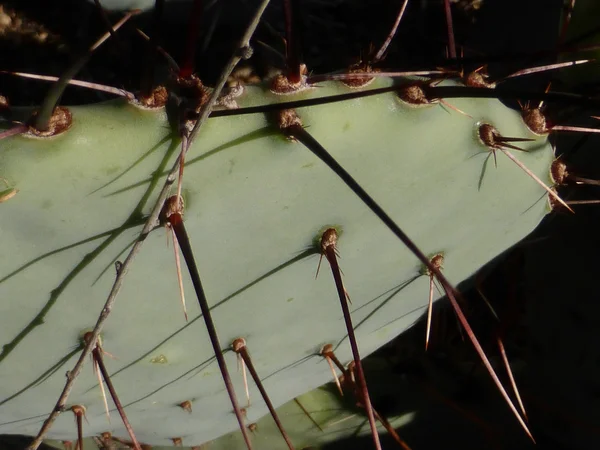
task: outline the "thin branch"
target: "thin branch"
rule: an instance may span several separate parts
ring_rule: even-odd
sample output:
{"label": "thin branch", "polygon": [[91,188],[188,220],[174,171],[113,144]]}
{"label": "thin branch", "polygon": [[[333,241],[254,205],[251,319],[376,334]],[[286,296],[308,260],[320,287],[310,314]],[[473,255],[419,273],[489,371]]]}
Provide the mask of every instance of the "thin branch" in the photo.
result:
{"label": "thin branch", "polygon": [[[60,413],[64,410],[68,397],[73,388],[74,384],[82,369],[86,359],[96,344],[101,331],[110,313],[131,264],[140,251],[145,239],[154,228],[159,225],[159,216],[170,189],[176,178],[179,168],[179,158],[177,158],[171,169],[159,194],[156,202],[139,236],[125,260],[120,266],[117,276],[96,324],[82,353],[73,370],[68,373],[66,384],[53,410],[45,421],[36,437],[26,450],[37,450],[41,443]],[[203,105],[199,118],[194,127],[190,140],[197,134],[208,117],[226,81],[234,67],[240,59],[240,50],[247,48],[250,38],[259,22],[263,12],[270,0],[263,0],[240,42],[238,50],[223,70],[218,83],[207,103]]]}
{"label": "thin branch", "polygon": [[[119,41],[116,31],[113,27],[106,11],[103,7],[100,0],[93,0],[96,5],[97,9],[106,28],[111,37],[118,43],[118,45],[122,46],[122,42]],[[83,450],[82,448],[79,450]]]}
{"label": "thin branch", "polygon": [[158,219],[163,204],[167,197],[170,188],[176,179],[175,176],[178,170],[178,163],[176,162],[171,170],[159,195],[157,201],[144,226],[126,259],[120,266],[115,281],[93,330],[90,335],[85,347],[73,369],[67,373],[67,381],[53,410],[45,421],[34,440],[27,448],[27,450],[37,450],[41,443],[60,413],[63,412],[65,405],[76,380],[82,369],[86,359],[96,345],[98,338],[109,315],[113,307],[126,275],[131,264],[139,252],[147,235],[159,224]]}
{"label": "thin branch", "polygon": [[208,107],[202,108],[197,121],[189,136],[190,142],[193,141],[199,130],[202,123],[207,119],[211,112],[212,108],[220,94],[229,76],[235,67],[242,59],[246,59],[250,57],[252,52],[250,45],[250,40],[255,30],[259,23],[263,13],[270,1],[271,0],[262,0],[246,31],[240,40],[237,48],[228,62],[219,78],[217,83],[212,92],[207,103]]}

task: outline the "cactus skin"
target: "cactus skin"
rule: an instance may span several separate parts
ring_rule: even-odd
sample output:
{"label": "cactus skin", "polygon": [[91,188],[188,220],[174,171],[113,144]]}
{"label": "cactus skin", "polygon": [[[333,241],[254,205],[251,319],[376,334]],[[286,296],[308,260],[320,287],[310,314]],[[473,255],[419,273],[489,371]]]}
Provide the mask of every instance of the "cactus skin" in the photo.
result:
{"label": "cactus skin", "polygon": [[[343,362],[351,359],[333,282],[325,264],[315,281],[318,258],[313,243],[324,226],[341,227],[339,249],[362,354],[367,355],[411,325],[427,305],[428,277],[419,277],[399,291],[398,287],[420,275],[419,264],[336,176],[300,144],[287,141],[263,114],[211,119],[187,155],[184,183],[185,219],[223,345],[244,336],[256,366],[276,407],[332,379],[327,364],[316,354],[324,343],[342,344],[335,351]],[[63,359],[78,343],[79,334],[93,325],[115,276],[112,266],[135,237],[162,181],[161,173],[179,151],[163,112],[142,111],[119,100],[98,105],[73,108],[74,126],[64,135],[45,140],[17,136],[4,141],[0,161],[0,173],[19,193],[0,206],[1,247],[8,256],[1,267],[0,297],[12,300],[3,304],[1,340],[4,344],[0,368],[0,433],[35,434],[57,397],[72,358]],[[475,138],[476,121],[492,122],[506,136],[532,137],[516,114],[495,100],[452,100],[452,104],[471,115],[473,119],[435,105],[422,108],[407,107],[393,93],[297,110],[311,134],[327,148],[427,253],[444,252],[444,273],[454,282],[462,281],[495,256],[528,234],[547,212],[543,189],[500,153],[496,169],[489,159],[480,189],[479,183],[488,150]],[[179,302],[173,252],[165,243],[165,232],[157,230],[148,237],[103,333],[104,348],[119,359],[106,361],[139,440],[147,443],[169,445],[171,436],[182,436],[187,444],[200,444],[237,428],[195,304],[188,299],[189,322],[186,326]],[[68,403],[87,406],[86,436],[109,430],[118,436],[127,436],[116,417],[108,425],[94,376],[88,367],[78,381]],[[544,180],[554,153],[543,137],[522,146],[532,151],[516,156]],[[249,88],[239,105],[243,106],[288,100],[257,87]],[[55,424],[49,437],[69,440],[75,433],[72,417],[65,414]],[[348,91],[342,84],[324,83],[322,87],[292,97],[325,96]],[[62,359],[63,363],[53,374],[9,401],[5,401]],[[252,384],[250,412],[254,421],[267,412]],[[192,415],[176,406],[187,399],[195,403]],[[233,374],[237,392],[243,393],[241,374]],[[234,353],[226,353],[228,364],[234,368]],[[389,85],[391,80],[379,79],[374,87]],[[183,276],[188,298],[193,290]]]}
{"label": "cactus skin", "polygon": [[[310,412],[310,419],[294,399],[278,408],[278,413],[285,422],[286,429],[291,436],[296,448],[325,449],[327,444],[348,436],[349,430],[356,435],[365,436],[369,434],[369,429],[364,427],[364,410],[354,407],[351,397],[342,398],[337,391],[326,386],[322,386],[298,397],[300,404]],[[248,425],[256,423],[256,431],[252,433],[252,443],[257,449],[280,448],[281,437],[270,414],[259,419],[254,417],[251,407],[248,411]],[[239,431],[234,431],[206,444],[208,449],[215,450],[228,450],[246,448],[244,442]],[[388,417],[394,426],[398,427],[410,422],[414,415],[411,411],[394,417]],[[92,439],[87,438],[84,444],[84,448],[97,449]],[[49,440],[47,443],[59,449],[64,450],[62,442]],[[173,449],[172,445],[166,446],[153,446],[152,450]],[[374,385],[372,389],[382,391],[381,387]],[[186,438],[183,442],[186,448],[190,448],[191,444],[186,444]],[[391,384],[390,380],[385,380],[387,385]],[[378,371],[383,372],[380,366]],[[319,425],[320,429],[315,424]]]}

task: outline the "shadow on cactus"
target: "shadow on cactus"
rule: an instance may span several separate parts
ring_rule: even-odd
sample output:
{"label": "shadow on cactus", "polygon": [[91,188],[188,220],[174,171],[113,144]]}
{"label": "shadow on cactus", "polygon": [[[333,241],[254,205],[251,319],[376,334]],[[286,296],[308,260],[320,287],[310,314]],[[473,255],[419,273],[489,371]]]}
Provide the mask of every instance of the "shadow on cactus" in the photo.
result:
{"label": "shadow on cactus", "polygon": [[[257,83],[244,83],[229,74],[263,40],[250,41],[268,2],[243,16],[249,24],[213,88],[206,87],[193,73],[198,24],[194,13],[180,66],[169,58],[171,75],[160,88],[147,82],[161,77],[144,71],[140,92],[116,91],[121,98],[78,106],[56,107],[68,83],[97,88],[74,79],[101,44],[95,44],[54,82],[41,108],[3,106],[5,120],[0,153],[0,239],[5,258],[0,270],[0,292],[3,299],[0,364],[0,433],[36,436],[32,450],[45,438],[81,442],[85,436],[139,448],[148,445],[201,445],[239,428],[243,433],[212,443],[223,448],[265,448],[254,433],[276,425],[277,447],[315,446],[352,432],[353,427],[325,431],[324,422],[335,422],[341,402],[338,393],[345,393],[360,423],[368,416],[374,446],[380,449],[377,420],[399,447],[410,448],[377,406],[373,407],[360,360],[406,330],[442,296],[448,295],[460,323],[526,435],[530,435],[526,414],[515,386],[503,388],[465,316],[461,294],[453,287],[530,233],[554,206],[571,209],[552,187],[558,181],[549,175],[556,156],[547,135],[561,126],[549,121],[541,130],[524,121],[532,107],[519,114],[496,98],[593,105],[588,97],[557,92],[514,90],[478,69],[465,76],[464,60],[457,58],[452,26],[447,26],[451,59],[421,71],[399,74],[381,69],[393,29],[385,43],[348,71],[320,76],[308,74],[299,54],[299,11],[294,1],[268,7],[285,11],[285,69]],[[138,36],[126,13],[103,37],[117,47],[134,38],[157,50],[161,8],[157,6],[148,42]],[[196,1],[193,7],[217,21],[219,7]],[[163,48],[145,59],[165,68]],[[340,391],[313,391],[333,379]],[[94,10],[107,23],[117,21]],[[194,291],[201,308],[189,300]]]}

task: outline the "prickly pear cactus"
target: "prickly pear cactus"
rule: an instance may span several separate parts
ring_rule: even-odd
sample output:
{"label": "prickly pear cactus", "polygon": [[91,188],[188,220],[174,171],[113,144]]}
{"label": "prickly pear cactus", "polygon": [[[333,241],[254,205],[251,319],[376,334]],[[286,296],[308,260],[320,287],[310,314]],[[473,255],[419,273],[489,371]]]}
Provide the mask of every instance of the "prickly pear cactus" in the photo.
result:
{"label": "prickly pear cactus", "polygon": [[[455,285],[471,276],[483,265],[529,234],[549,211],[547,200],[553,149],[546,137],[532,133],[519,115],[494,98],[443,98],[422,96],[420,89],[462,89],[460,81],[436,81],[435,88],[426,79],[377,77],[368,87],[356,88],[338,81],[323,81],[289,93],[274,93],[272,81],[230,90],[188,149],[181,187],[184,220],[227,365],[233,369],[239,361],[230,346],[238,338],[244,338],[257,371],[275,408],[332,380],[331,369],[319,352],[328,343],[343,363],[353,360],[336,287],[321,241],[324,231],[334,229],[339,237],[336,246],[361,356],[366,356],[408,328],[427,308],[432,275],[342,178],[277,121],[277,110],[241,114],[246,108],[300,101],[292,105],[303,128],[342,166],[428,256],[442,258],[441,272]],[[182,290],[178,284],[179,253],[168,221],[155,224],[123,281],[117,302],[108,312],[102,308],[130,250],[157,204],[161,187],[170,182],[174,196],[178,185],[167,173],[180,156],[182,128],[174,127],[172,111],[164,108],[149,109],[123,99],[65,109],[64,131],[48,138],[30,130],[2,139],[0,153],[0,247],[5,255],[0,266],[1,325],[0,330],[0,433],[36,435],[65,384],[65,372],[72,368],[101,312],[111,313],[101,332],[102,349],[115,356],[104,361],[138,441],[154,445],[200,445],[238,428],[201,312],[193,298],[194,287],[181,260]],[[86,407],[85,435],[127,437],[129,431],[115,416],[107,420],[102,392],[90,363],[78,377],[66,404]],[[248,423],[257,422],[268,410],[254,383],[232,370],[233,383]],[[76,433],[72,414],[62,413],[47,435],[56,440],[74,440]],[[295,445],[308,445],[305,423],[294,430],[294,412],[286,425]],[[25,123],[32,110],[11,108],[13,123]],[[378,95],[339,97],[376,89]],[[186,293],[187,313],[182,312],[181,290]],[[433,299],[441,297],[444,289],[433,288]]]}
{"label": "prickly pear cactus", "polygon": [[[314,244],[327,226],[340,229],[339,251],[361,351],[368,354],[410,326],[427,305],[429,278],[421,275],[421,265],[337,177],[301,144],[287,140],[264,114],[211,119],[188,153],[183,190],[186,222],[221,339],[225,344],[243,336],[275,406],[329,381],[331,372],[318,353],[323,344],[333,343],[341,361],[351,359],[334,283],[325,264],[315,280],[320,253]],[[49,139],[19,136],[4,141],[1,159],[2,175],[18,193],[2,205],[2,248],[11,256],[2,272],[2,298],[23,299],[6,304],[3,315],[12,319],[3,326],[3,408],[10,412],[1,421],[20,420],[3,430],[33,435],[64,381],[64,369],[55,366],[78,345],[84,331],[92,327],[115,277],[114,264],[131,245],[164,177],[165,163],[177,157],[177,138],[171,134],[164,111],[145,111],[120,100],[94,106],[70,108],[74,123],[64,134]],[[491,164],[490,151],[477,136],[480,121],[492,124],[505,135],[532,137],[517,114],[494,100],[457,100],[452,103],[472,117],[435,105],[419,108],[403,103],[394,92],[382,95],[297,110],[306,127],[384,207],[427,254],[443,253],[445,274],[456,283],[468,277],[483,264],[529,233],[547,212],[543,189],[500,153],[497,169]],[[127,387],[119,394],[140,441],[165,444],[174,436],[183,436],[186,442],[203,443],[237,427],[196,306],[190,304],[187,324],[181,311],[173,251],[167,244],[168,232],[159,229],[149,235],[103,333],[103,347],[118,359],[108,362],[114,383]],[[87,406],[87,433],[97,435],[108,429],[101,396],[90,368],[82,375],[69,402]],[[527,143],[520,161],[546,178],[553,151],[542,137]],[[253,87],[237,100],[241,107],[281,101],[263,87]],[[343,85],[327,83],[292,98],[312,98],[349,92]],[[53,427],[52,436],[65,439],[73,435],[72,417],[66,415]],[[258,418],[267,412],[252,388],[249,417]],[[53,367],[56,371],[39,385],[35,378]],[[177,406],[188,399],[194,404],[192,415]],[[113,422],[112,433],[124,436],[125,430]],[[237,391],[243,393],[242,376],[235,376]],[[235,353],[227,352],[228,364],[235,367]],[[382,78],[373,87],[389,86],[391,82]],[[184,277],[184,291],[194,292]]]}

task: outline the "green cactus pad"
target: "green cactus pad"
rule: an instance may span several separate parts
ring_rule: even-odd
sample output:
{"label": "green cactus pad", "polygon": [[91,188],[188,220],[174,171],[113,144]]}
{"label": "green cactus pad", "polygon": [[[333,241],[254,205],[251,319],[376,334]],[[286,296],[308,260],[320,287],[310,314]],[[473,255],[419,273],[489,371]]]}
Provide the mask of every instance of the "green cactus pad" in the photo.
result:
{"label": "green cactus pad", "polygon": [[[323,344],[332,343],[341,362],[352,360],[341,309],[327,260],[322,261],[319,276],[315,279],[319,256],[314,240],[327,225],[341,228],[338,249],[362,357],[367,355],[409,327],[427,308],[429,279],[421,273],[421,264],[335,174],[300,143],[287,140],[265,114],[210,118],[188,153],[184,175],[185,221],[222,345],[242,336],[276,407],[331,380],[329,366],[318,354]],[[44,418],[52,409],[77,356],[81,332],[93,327],[115,277],[114,262],[123,258],[140,229],[180,148],[163,112],[144,111],[119,100],[71,109],[74,121],[70,131],[48,140],[17,136],[1,142],[0,175],[18,193],[0,205],[0,322],[0,433],[36,434]],[[554,153],[546,139],[532,136],[517,113],[490,99],[452,99],[450,103],[470,116],[458,113],[441,103],[416,109],[399,101],[393,92],[372,97],[297,109],[305,127],[364,187],[426,254],[444,253],[444,274],[456,284],[532,231],[548,211],[544,190],[498,150],[496,168],[487,148],[477,138],[477,122],[491,123],[505,136],[535,139],[519,144],[529,152],[510,151],[538,176],[549,183],[548,169]],[[156,230],[150,234],[131,269],[102,335],[104,349],[116,357],[105,361],[139,441],[168,446],[172,437],[182,437],[185,445],[197,445],[234,430],[237,426],[185,268],[184,276],[189,322],[182,315],[170,231]],[[110,430],[115,436],[128,436],[115,412],[108,423],[98,385],[90,363],[77,381],[68,403],[85,405],[89,422],[83,425],[87,437]],[[260,87],[250,87],[239,101],[240,107],[349,92],[342,84],[324,83],[317,88],[292,96],[277,96]],[[48,436],[55,439],[74,439],[76,431],[72,413],[63,413]],[[267,408],[250,380],[249,424],[264,415]],[[229,350],[225,355],[241,403],[245,403],[242,375],[234,370],[237,356]],[[192,414],[177,405],[186,400],[192,401]],[[390,86],[391,80],[379,78],[372,87]],[[283,423],[293,429],[294,419]]]}

